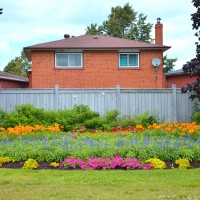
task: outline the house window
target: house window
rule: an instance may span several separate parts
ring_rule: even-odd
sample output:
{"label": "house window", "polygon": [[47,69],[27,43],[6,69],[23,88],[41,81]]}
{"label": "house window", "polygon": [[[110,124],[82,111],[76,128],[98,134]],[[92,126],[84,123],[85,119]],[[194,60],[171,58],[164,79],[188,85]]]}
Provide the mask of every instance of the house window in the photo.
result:
{"label": "house window", "polygon": [[60,68],[76,67],[81,68],[82,66],[82,53],[56,53],[55,56],[55,67]]}
{"label": "house window", "polygon": [[127,67],[139,67],[139,53],[120,53],[119,56],[119,66],[120,68]]}

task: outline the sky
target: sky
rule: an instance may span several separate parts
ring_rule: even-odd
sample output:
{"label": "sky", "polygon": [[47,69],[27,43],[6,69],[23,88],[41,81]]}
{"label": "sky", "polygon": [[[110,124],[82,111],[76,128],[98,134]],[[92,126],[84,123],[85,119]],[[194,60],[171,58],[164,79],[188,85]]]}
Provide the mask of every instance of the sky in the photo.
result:
{"label": "sky", "polygon": [[[65,33],[76,36],[85,34],[85,30],[92,22],[101,25],[103,21],[107,20],[112,7],[120,6],[123,7],[127,2],[138,14],[142,13],[148,16],[146,21],[155,25],[157,17],[161,18],[161,22],[163,25],[163,41],[164,45],[171,46],[171,49],[163,53],[169,58],[177,58],[178,60],[174,69],[181,69],[184,64],[194,58],[196,54],[196,48],[195,43],[197,39],[194,35],[195,31],[192,28],[191,14],[197,12],[191,1],[193,0],[134,0],[130,1],[124,0],[0,0],[0,8],[3,8],[3,14],[0,15],[0,70],[3,70],[6,65],[14,58],[21,55],[21,52],[24,47],[47,42],[63,39]],[[152,33],[152,37],[155,38],[155,30],[153,25]]]}

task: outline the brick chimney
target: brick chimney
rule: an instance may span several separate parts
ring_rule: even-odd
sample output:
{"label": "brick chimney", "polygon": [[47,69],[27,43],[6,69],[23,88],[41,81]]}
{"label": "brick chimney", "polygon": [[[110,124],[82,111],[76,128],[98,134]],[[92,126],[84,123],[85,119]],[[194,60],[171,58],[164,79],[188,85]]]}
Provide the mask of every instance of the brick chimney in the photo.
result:
{"label": "brick chimney", "polygon": [[160,18],[157,18],[157,24],[155,26],[155,44],[162,45],[163,45],[163,24],[160,23],[161,18],[160,20]]}

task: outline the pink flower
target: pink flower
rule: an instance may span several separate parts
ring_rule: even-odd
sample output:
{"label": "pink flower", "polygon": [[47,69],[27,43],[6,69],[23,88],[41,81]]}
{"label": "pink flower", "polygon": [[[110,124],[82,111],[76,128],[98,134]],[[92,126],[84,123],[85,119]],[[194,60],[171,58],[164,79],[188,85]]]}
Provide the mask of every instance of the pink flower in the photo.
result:
{"label": "pink flower", "polygon": [[121,130],[123,128],[120,126],[116,127]]}

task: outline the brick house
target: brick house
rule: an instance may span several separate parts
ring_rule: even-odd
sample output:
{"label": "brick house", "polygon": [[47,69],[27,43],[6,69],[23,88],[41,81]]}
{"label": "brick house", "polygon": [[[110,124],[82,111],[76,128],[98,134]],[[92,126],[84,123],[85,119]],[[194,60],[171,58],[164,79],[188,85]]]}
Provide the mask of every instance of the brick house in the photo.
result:
{"label": "brick house", "polygon": [[196,77],[192,77],[191,78],[190,73],[184,73],[182,69],[177,69],[179,70],[170,71],[172,72],[165,73],[166,83],[166,88],[171,88],[173,84],[177,84],[176,85],[177,88],[181,88],[185,86],[189,83],[195,82],[196,81]]}
{"label": "brick house", "polygon": [[[32,69],[28,71],[29,82],[31,88],[54,88],[56,84],[61,88],[115,88],[117,83],[122,88],[165,88],[165,77],[163,73],[163,52],[169,49],[171,47],[163,45],[163,26],[159,21],[155,26],[155,44],[151,43],[135,41],[126,39],[100,35],[84,35],[75,37],[65,34],[65,39],[29,46],[24,48],[28,60],[32,62]],[[161,62],[160,66],[156,69],[151,62],[155,58],[159,58]]]}
{"label": "brick house", "polygon": [[27,78],[20,76],[5,72],[1,71],[0,72],[0,88],[28,88],[29,86],[29,82],[28,78]]}

